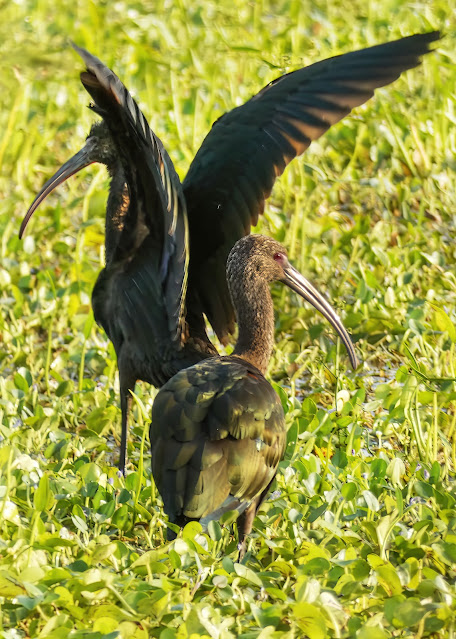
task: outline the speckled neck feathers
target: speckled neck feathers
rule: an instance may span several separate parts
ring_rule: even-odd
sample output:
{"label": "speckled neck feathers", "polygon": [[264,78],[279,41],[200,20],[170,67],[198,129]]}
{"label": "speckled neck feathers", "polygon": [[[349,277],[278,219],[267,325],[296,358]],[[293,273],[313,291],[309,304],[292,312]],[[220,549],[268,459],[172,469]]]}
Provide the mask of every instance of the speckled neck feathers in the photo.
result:
{"label": "speckled neck feathers", "polygon": [[[264,374],[268,365],[272,353],[274,340],[274,310],[269,285],[276,278],[269,271],[261,256],[257,251],[259,241],[251,242],[246,238],[246,242],[233,249],[228,260],[227,267],[228,285],[235,309],[238,326],[238,337],[233,354],[251,363]],[[250,236],[252,239],[259,236]]]}
{"label": "speckled neck feathers", "polygon": [[106,218],[105,225],[105,236],[106,264],[109,265],[114,258],[115,252],[125,224],[125,218],[129,209],[130,199],[124,171],[120,162],[117,158],[113,158],[107,166],[111,179],[111,186],[108,197]]}

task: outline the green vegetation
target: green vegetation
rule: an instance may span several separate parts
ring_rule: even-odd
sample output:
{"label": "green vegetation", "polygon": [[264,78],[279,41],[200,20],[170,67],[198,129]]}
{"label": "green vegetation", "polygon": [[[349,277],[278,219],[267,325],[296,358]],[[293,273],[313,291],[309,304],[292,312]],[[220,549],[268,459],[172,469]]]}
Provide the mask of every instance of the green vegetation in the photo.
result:
{"label": "green vegetation", "polygon": [[[455,582],[456,562],[456,384],[456,129],[455,8],[452,0],[385,1],[283,0],[246,3],[242,0],[114,3],[21,0],[1,6],[0,204],[0,638],[172,638],[198,637],[264,639],[288,637],[373,639],[456,636]],[[345,353],[333,345],[331,328],[287,290],[274,289],[277,312],[277,346],[270,369],[288,416],[289,442],[273,494],[258,515],[244,566],[236,563],[236,545],[229,528],[216,524],[203,536],[198,524],[189,525],[178,541],[167,544],[161,502],[150,479],[147,427],[154,390],[139,384],[129,451],[130,475],[119,479],[115,466],[120,423],[114,350],[93,320],[89,295],[103,260],[104,215],[107,186],[105,169],[94,166],[71,180],[36,213],[23,242],[16,237],[23,214],[46,179],[81,146],[93,120],[78,74],[83,64],[67,45],[70,37],[109,64],[132,91],[183,175],[212,121],[282,73],[329,56],[435,27],[448,33],[435,54],[335,128],[290,166],[276,186],[259,229],[286,244],[294,263],[336,302],[356,342],[362,366],[355,374],[349,370]]]}

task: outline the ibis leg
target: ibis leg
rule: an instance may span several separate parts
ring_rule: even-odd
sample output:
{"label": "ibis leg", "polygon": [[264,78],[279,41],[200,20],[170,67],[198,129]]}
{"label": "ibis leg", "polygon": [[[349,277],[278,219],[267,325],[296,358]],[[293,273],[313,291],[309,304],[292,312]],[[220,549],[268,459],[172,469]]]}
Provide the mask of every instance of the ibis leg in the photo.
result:
{"label": "ibis leg", "polygon": [[238,561],[241,562],[244,556],[246,551],[247,537],[250,533],[252,529],[254,520],[258,507],[262,500],[260,496],[250,504],[250,505],[237,519],[238,536],[239,540],[238,547],[239,552]]}
{"label": "ibis leg", "polygon": [[119,470],[125,475],[128,428],[128,416],[130,412],[132,396],[130,391],[134,390],[136,381],[132,377],[124,375],[120,371],[119,375],[120,381],[120,398],[122,418],[121,425],[121,442],[120,447]]}
{"label": "ibis leg", "polygon": [[259,508],[268,493],[273,481],[272,479],[271,481],[265,489],[237,519],[238,536],[239,540],[238,545],[239,552],[238,561],[241,562],[244,556],[246,551],[247,537],[250,533],[252,529],[254,519]]}

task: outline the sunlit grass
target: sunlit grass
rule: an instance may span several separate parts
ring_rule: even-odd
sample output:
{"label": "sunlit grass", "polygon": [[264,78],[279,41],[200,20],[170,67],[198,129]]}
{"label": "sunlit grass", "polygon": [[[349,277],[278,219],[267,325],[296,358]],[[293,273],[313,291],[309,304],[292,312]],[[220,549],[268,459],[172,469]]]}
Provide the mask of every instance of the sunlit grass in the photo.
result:
{"label": "sunlit grass", "polygon": [[[0,554],[1,637],[139,637],[288,637],[380,639],[388,637],[454,637],[456,409],[456,268],[456,200],[455,17],[451,2],[340,2],[336,0],[195,3],[75,3],[64,5],[26,1],[2,6],[0,57],[0,232]],[[245,567],[236,564],[236,543],[228,528],[215,524],[205,537],[194,524],[169,546],[160,498],[150,480],[146,424],[155,391],[139,384],[129,448],[130,474],[119,479],[115,466],[120,425],[115,354],[104,333],[94,325],[89,296],[103,262],[104,214],[108,182],[104,168],[92,167],[67,182],[36,213],[23,242],[16,237],[23,214],[46,179],[81,146],[93,120],[78,75],[83,65],[68,45],[70,37],[112,67],[138,100],[152,127],[164,142],[182,178],[213,121],[279,75],[316,60],[416,32],[437,28],[448,34],[433,55],[332,130],[289,168],[277,183],[258,229],[285,243],[295,264],[334,300],[355,340],[362,366],[354,373],[325,323],[282,288],[273,289],[277,312],[276,348],[269,370],[287,412],[290,439],[274,492],[257,518]]]}

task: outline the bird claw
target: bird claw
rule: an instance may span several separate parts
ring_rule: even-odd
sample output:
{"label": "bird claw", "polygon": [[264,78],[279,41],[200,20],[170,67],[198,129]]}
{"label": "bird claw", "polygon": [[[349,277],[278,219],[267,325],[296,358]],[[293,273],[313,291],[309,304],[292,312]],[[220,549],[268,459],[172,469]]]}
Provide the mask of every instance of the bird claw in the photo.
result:
{"label": "bird claw", "polygon": [[238,543],[237,547],[238,549],[238,559],[237,563],[242,563],[246,552],[246,542],[245,540],[243,541]]}

